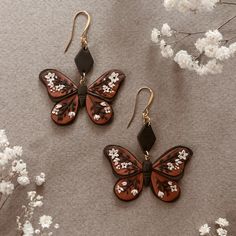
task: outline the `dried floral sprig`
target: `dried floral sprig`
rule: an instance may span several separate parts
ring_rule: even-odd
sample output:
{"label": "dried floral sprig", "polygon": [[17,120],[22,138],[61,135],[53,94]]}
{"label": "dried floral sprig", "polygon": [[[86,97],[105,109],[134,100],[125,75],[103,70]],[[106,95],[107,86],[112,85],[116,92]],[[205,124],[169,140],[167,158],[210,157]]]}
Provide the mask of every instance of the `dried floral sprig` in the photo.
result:
{"label": "dried floral sprig", "polygon": [[202,12],[204,11],[207,12],[211,11],[216,8],[217,4],[218,6],[223,5],[235,5],[236,7],[236,3],[234,2],[219,0],[164,0],[163,3],[163,4],[167,11],[168,10],[176,10],[183,13],[190,12],[194,12],[194,13],[199,11]]}
{"label": "dried floral sprig", "polygon": [[[216,230],[217,235],[216,233],[215,235],[222,236],[227,236],[228,231],[224,228],[228,226],[229,226],[229,221],[224,218],[218,218],[215,222],[217,227]],[[211,228],[213,227],[209,227],[209,225],[207,224],[202,225],[199,229],[199,235],[203,236],[206,235],[213,236],[212,232],[211,234]]]}
{"label": "dried floral sprig", "polygon": [[11,147],[9,146],[9,142],[5,132],[5,130],[0,130],[0,209],[3,207],[9,197],[13,192],[15,188],[21,185],[21,186],[25,186],[29,184],[30,180],[28,176],[27,166],[26,164],[21,158],[23,151],[21,146],[17,146]]}
{"label": "dried floral sprig", "polygon": [[[28,202],[27,204],[22,206],[22,211],[20,215],[16,217],[17,229],[20,233],[23,236],[32,236],[34,235],[49,236],[53,235],[53,231],[52,231],[51,227],[53,223],[53,219],[51,216],[47,215],[42,215],[39,219],[38,221],[39,227],[37,227],[33,226],[32,220],[34,215],[35,209],[43,206],[43,196],[37,194],[36,191],[31,191],[26,194],[28,194],[27,198]],[[57,229],[59,228],[59,224],[55,223],[57,224],[54,224],[54,228]]]}
{"label": "dried floral sprig", "polygon": [[43,173],[39,173],[41,174],[35,177],[35,184],[38,186],[40,186],[44,184],[46,180],[45,179],[46,176],[45,173],[41,172]]}
{"label": "dried floral sprig", "polygon": [[[236,39],[236,36],[228,39],[224,39],[222,34],[220,31],[223,27],[236,18],[236,15],[225,22],[215,30],[210,30],[206,32],[188,32],[178,31],[172,28],[166,23],[162,25],[161,30],[154,28],[151,34],[151,40],[155,43],[159,45],[161,52],[162,56],[166,58],[172,58],[181,68],[197,72],[200,75],[214,74],[221,73],[223,68],[222,62],[231,58],[236,55],[236,42],[231,43],[227,46],[233,39]],[[198,53],[196,56],[192,55],[185,50],[173,51],[178,43],[193,35],[197,35],[204,34],[204,37],[198,38],[194,45],[196,50]],[[205,59],[205,63],[202,62],[202,59]],[[181,35],[184,35],[179,38],[177,38]]]}
{"label": "dried floral sprig", "polygon": [[[27,166],[25,162],[21,159],[23,151],[22,147],[18,146],[10,147],[8,139],[4,130],[0,130],[0,210],[1,210],[11,195],[18,186],[24,186],[29,185],[30,181],[28,175]],[[47,215],[42,215],[38,221],[39,227],[34,227],[32,222],[34,214],[36,208],[43,206],[43,196],[37,194],[36,191],[29,191],[27,197],[28,203],[22,206],[22,210],[19,216],[16,217],[17,226],[17,230],[19,231],[21,236],[32,236],[34,235],[49,236],[53,235],[51,228],[53,221],[52,217]],[[45,182],[45,175],[42,171],[38,176],[35,177],[35,184],[39,186],[43,185]],[[54,224],[54,228],[57,229],[59,228],[59,224]]]}
{"label": "dried floral sprig", "polygon": [[[15,146],[11,148],[9,146],[9,142],[5,132],[5,130],[0,130],[0,211],[10,196],[17,187],[21,186],[25,186],[30,184],[30,180],[28,174],[27,168],[27,164],[21,159],[23,151],[21,146]],[[42,171],[38,176],[35,177],[35,181],[36,185],[40,186],[45,183],[45,175]]]}

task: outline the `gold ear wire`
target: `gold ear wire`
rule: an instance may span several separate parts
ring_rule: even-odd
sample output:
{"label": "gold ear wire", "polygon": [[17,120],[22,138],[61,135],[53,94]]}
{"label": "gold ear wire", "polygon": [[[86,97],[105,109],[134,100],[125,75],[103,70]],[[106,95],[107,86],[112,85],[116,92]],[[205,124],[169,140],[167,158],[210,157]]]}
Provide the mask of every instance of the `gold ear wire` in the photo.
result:
{"label": "gold ear wire", "polygon": [[145,108],[142,114],[144,124],[149,124],[147,123],[151,124],[150,123],[149,111],[154,98],[154,94],[151,88],[147,87],[143,87],[139,89],[136,95],[135,105],[134,108],[132,116],[128,124],[127,128],[129,128],[129,127],[131,124],[135,116],[136,109],[137,105],[137,100],[138,96],[142,90],[146,89],[149,90],[150,94],[150,95],[147,106]]}
{"label": "gold ear wire", "polygon": [[83,48],[87,48],[88,43],[87,36],[88,30],[91,22],[91,18],[87,11],[80,11],[76,13],[73,19],[73,24],[70,38],[68,43],[65,49],[64,53],[66,53],[69,48],[73,38],[75,29],[75,25],[77,17],[81,14],[86,16],[87,18],[87,22],[82,34],[80,38],[81,40],[81,44]]}

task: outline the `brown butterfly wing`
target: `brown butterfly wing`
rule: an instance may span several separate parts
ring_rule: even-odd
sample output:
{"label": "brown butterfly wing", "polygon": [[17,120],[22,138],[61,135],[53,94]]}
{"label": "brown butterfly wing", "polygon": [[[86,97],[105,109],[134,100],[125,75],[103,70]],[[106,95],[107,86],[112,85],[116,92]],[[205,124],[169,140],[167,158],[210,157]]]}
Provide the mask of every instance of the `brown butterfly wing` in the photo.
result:
{"label": "brown butterfly wing", "polygon": [[79,104],[79,98],[77,94],[70,96],[62,100],[56,104],[55,105],[52,110],[51,113],[51,117],[54,122],[59,125],[66,125],[72,123],[76,117],[78,112]]}
{"label": "brown butterfly wing", "polygon": [[133,200],[137,198],[141,192],[143,188],[143,181],[142,164],[137,160],[135,156],[126,149],[120,146],[114,145],[109,145],[104,148],[104,154],[109,161],[112,167],[114,175],[118,176],[119,178],[114,187],[114,192],[117,197],[121,200],[125,201],[129,201]]}
{"label": "brown butterfly wing", "polygon": [[77,86],[67,77],[62,73],[54,69],[45,69],[40,73],[39,78],[43,83],[46,87],[50,98],[54,101],[59,101],[66,97],[67,97],[73,94],[77,93]]}
{"label": "brown butterfly wing", "polygon": [[182,146],[178,146],[169,150],[165,153],[153,164],[152,168],[153,170],[151,176],[152,189],[155,195],[161,200],[167,202],[171,202],[175,200],[180,196],[181,190],[179,186],[176,181],[180,179],[183,175],[185,166],[186,164],[193,154],[193,152],[189,148]]}
{"label": "brown butterfly wing", "polygon": [[161,200],[167,202],[171,202],[177,200],[180,195],[181,191],[180,188],[176,182],[172,180],[169,180],[168,178],[161,175],[154,171],[153,171],[151,175],[151,179],[152,189],[156,197],[157,197]]}
{"label": "brown butterfly wing", "polygon": [[103,100],[97,97],[87,94],[86,99],[86,109],[88,114],[90,118],[95,124],[102,125],[109,123],[112,119],[114,113],[111,105],[106,102]]}
{"label": "brown butterfly wing", "polygon": [[114,192],[115,194],[120,200],[127,201],[135,200],[140,194],[143,188],[143,173],[140,173],[134,176],[131,176],[119,179],[116,183],[114,187]]}
{"label": "brown butterfly wing", "polygon": [[153,170],[157,172],[162,175],[163,175],[172,179],[176,179],[176,180],[180,179],[183,175],[186,164],[192,156],[193,154],[192,150],[186,147],[182,146],[178,146],[169,150],[160,157],[153,165]]}
{"label": "brown butterfly wing", "polygon": [[111,102],[114,98],[121,84],[124,80],[126,76],[125,75],[122,71],[114,69],[106,72],[102,75],[94,82],[88,87],[88,92],[89,94],[97,96],[106,101]]}
{"label": "brown butterfly wing", "polygon": [[104,154],[107,158],[109,161],[112,167],[113,171],[114,174],[119,176],[120,177],[125,177],[133,175],[135,175],[142,172],[142,163],[140,163],[134,155],[126,149],[120,146],[116,145],[109,145],[104,148]]}

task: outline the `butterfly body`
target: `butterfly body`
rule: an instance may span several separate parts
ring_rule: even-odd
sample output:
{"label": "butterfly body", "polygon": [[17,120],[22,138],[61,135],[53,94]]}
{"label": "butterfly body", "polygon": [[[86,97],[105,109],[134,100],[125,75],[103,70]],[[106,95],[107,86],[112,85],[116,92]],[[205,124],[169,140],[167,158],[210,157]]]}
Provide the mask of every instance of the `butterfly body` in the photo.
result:
{"label": "butterfly body", "polygon": [[101,75],[98,79],[88,86],[83,83],[78,86],[71,80],[62,73],[54,69],[46,69],[41,72],[39,76],[40,79],[46,87],[50,98],[56,103],[51,112],[51,117],[54,122],[59,125],[66,125],[72,123],[75,119],[78,113],[80,108],[85,107],[90,119],[96,124],[101,125],[109,123],[112,119],[114,113],[111,104],[121,84],[125,78],[124,72],[114,69],[108,71]]}
{"label": "butterfly body", "polygon": [[147,187],[150,185],[151,180],[152,166],[152,162],[149,160],[144,160],[142,164],[142,169],[144,181],[144,186]]}
{"label": "butterfly body", "polygon": [[80,106],[81,107],[85,107],[86,103],[87,89],[88,91],[87,85],[81,85],[78,89],[79,102]]}
{"label": "butterfly body", "polygon": [[119,178],[114,187],[114,193],[120,200],[129,201],[136,199],[140,194],[142,192],[143,186],[147,186],[151,185],[151,188],[155,196],[161,200],[167,202],[171,202],[177,199],[180,195],[180,188],[177,181],[183,177],[184,169],[186,164],[193,154],[190,148],[182,146],[177,146],[172,148],[165,153],[153,163],[149,160],[145,160],[141,162],[130,152],[126,149],[117,145],[109,145],[104,148],[104,154],[108,159],[112,167],[114,175]]}

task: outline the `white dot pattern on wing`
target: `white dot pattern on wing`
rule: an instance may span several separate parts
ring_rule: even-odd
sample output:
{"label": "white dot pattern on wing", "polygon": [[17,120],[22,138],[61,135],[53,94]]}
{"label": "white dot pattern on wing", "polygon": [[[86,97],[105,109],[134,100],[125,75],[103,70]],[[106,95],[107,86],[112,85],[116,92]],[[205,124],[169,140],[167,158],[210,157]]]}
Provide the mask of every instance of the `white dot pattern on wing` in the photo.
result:
{"label": "white dot pattern on wing", "polygon": [[114,164],[116,169],[126,169],[133,164],[130,162],[120,162],[119,154],[118,153],[118,149],[111,148],[113,149],[109,150],[108,156],[109,155],[111,157],[112,161]]}
{"label": "white dot pattern on wing", "polygon": [[103,85],[102,88],[104,93],[110,93],[114,92],[112,88],[115,87],[116,82],[120,81],[119,80],[119,76],[118,78],[119,74],[118,73],[112,72],[110,76],[107,78],[111,81],[107,84],[109,85]]}
{"label": "white dot pattern on wing", "polygon": [[61,84],[57,85],[54,84],[55,80],[55,79],[59,78],[55,75],[55,73],[48,72],[47,76],[46,74],[45,77],[47,82],[47,86],[49,87],[51,92],[59,92],[65,88],[65,85]]}

